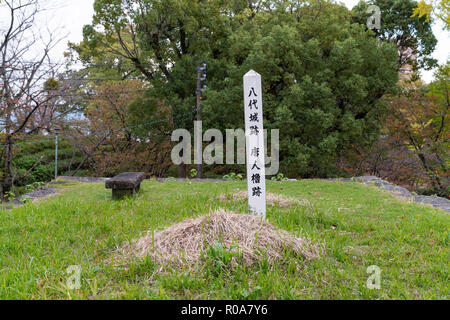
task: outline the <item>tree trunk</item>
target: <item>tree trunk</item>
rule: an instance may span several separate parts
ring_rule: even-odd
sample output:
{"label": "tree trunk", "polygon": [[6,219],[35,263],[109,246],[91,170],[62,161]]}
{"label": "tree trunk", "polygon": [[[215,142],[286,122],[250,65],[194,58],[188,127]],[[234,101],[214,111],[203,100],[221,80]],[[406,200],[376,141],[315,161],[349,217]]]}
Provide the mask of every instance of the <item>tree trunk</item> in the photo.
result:
{"label": "tree trunk", "polygon": [[419,153],[418,156],[421,161],[423,166],[430,176],[433,182],[433,185],[436,186],[440,190],[442,189],[442,185],[440,180],[439,178],[432,169],[429,165],[424,154],[423,153]]}
{"label": "tree trunk", "polygon": [[5,151],[3,168],[2,195],[7,192],[10,191],[12,184],[13,171],[12,170],[12,139],[9,133],[6,136]]}

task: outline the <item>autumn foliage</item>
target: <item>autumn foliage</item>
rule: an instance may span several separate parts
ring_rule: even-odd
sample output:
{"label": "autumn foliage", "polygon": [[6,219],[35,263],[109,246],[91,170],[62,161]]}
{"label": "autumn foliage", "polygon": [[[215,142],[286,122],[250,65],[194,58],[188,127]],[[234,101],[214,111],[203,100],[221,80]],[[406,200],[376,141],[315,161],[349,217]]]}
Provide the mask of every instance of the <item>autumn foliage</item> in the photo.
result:
{"label": "autumn foliage", "polygon": [[406,146],[418,159],[428,177],[428,182],[437,190],[445,190],[448,185],[448,142],[450,137],[448,111],[448,104],[440,102],[438,97],[428,96],[419,88],[415,88],[410,90],[402,95],[395,97],[390,101],[389,112],[386,122],[386,128],[389,134],[393,139]]}
{"label": "autumn foliage", "polygon": [[401,93],[385,97],[386,107],[386,113],[381,137],[376,144],[366,149],[355,149],[340,161],[341,167],[352,175],[363,174],[373,174],[405,186],[421,191],[425,189],[432,193],[447,197],[449,196],[449,143],[450,139],[449,120],[449,105],[448,82],[448,67],[442,67],[436,81],[428,87],[419,82],[413,83],[401,83]]}
{"label": "autumn foliage", "polygon": [[[95,95],[91,100],[85,112],[85,118],[79,121],[79,126],[73,132],[75,142],[85,155],[91,172],[98,176],[110,176],[127,171],[141,171],[158,176],[164,175],[170,164],[170,133],[171,121],[169,115],[169,109],[162,104],[148,98],[145,93],[147,89],[145,84],[139,81],[112,81],[103,83],[95,89]],[[133,103],[146,104],[155,104],[152,108],[155,117],[153,121],[143,122],[133,116],[130,107]]]}

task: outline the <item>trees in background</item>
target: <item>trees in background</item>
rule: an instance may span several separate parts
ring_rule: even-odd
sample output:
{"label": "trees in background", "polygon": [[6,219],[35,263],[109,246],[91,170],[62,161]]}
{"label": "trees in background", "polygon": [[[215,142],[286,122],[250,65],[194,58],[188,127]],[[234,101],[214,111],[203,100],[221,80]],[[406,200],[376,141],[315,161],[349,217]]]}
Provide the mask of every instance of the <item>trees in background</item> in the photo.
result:
{"label": "trees in background", "polygon": [[394,94],[386,95],[383,99],[386,105],[382,135],[378,142],[366,149],[354,149],[341,161],[341,165],[351,174],[360,175],[367,172],[426,193],[449,197],[450,133],[449,108],[449,84],[450,68],[448,63],[439,68],[435,76],[436,80],[429,85],[424,84],[420,81],[400,83],[399,91]]}
{"label": "trees in background", "polygon": [[[101,73],[108,75],[115,73],[124,79],[140,79],[149,82],[151,95],[165,102],[170,108],[175,127],[191,129],[195,118],[196,80],[195,78],[197,63],[205,58],[207,53],[220,48],[210,48],[218,41],[211,41],[212,34],[219,41],[225,40],[230,25],[223,21],[228,14],[221,14],[221,9],[233,8],[227,2],[211,1],[152,1],[144,0],[122,1],[97,0],[94,5],[95,13],[92,25],[85,26],[83,30],[84,41],[78,45],[71,45],[91,75]],[[181,174],[186,171],[184,166],[180,166]]]}
{"label": "trees in background", "polygon": [[34,23],[37,15],[40,11],[38,0],[18,1],[4,0],[2,5],[8,14],[8,19],[0,31],[0,123],[2,135],[1,160],[0,197],[11,188],[15,174],[13,166],[14,150],[14,142],[18,137],[35,133],[44,128],[49,129],[60,117],[55,109],[56,98],[48,92],[58,88],[44,87],[44,83],[57,71],[57,66],[50,62],[49,53],[59,40],[50,32],[46,36],[42,29],[37,30]]}
{"label": "trees in background", "polygon": [[261,11],[251,19],[244,19],[231,38],[225,61],[234,61],[234,66],[228,70],[224,64],[218,71],[216,83],[212,83],[207,93],[204,114],[210,126],[220,128],[241,126],[243,113],[240,90],[241,75],[251,68],[261,73],[263,81],[265,121],[268,128],[280,129],[281,170],[290,176],[319,177],[338,175],[335,164],[337,155],[354,145],[365,145],[376,139],[378,130],[376,118],[379,100],[388,89],[394,86],[397,80],[395,48],[387,43],[378,43],[360,24],[350,24],[350,14],[345,7],[326,2],[312,2],[302,7],[290,2],[285,2],[286,6],[270,13]]}
{"label": "trees in background", "polygon": [[436,75],[436,81],[427,86],[419,80],[418,68],[430,69],[436,67],[438,63],[430,57],[437,43],[431,29],[432,18],[436,17],[442,19],[448,28],[448,1],[419,1],[373,0],[366,3],[360,2],[353,10],[355,20],[361,22],[371,14],[365,11],[371,3],[381,8],[381,30],[373,30],[378,38],[397,44],[399,55],[399,70],[401,74],[401,81],[395,94],[389,94],[384,97],[386,108],[384,116],[380,117],[384,124],[381,137],[376,143],[368,148],[356,148],[341,163],[346,171],[356,174],[371,173],[388,179],[394,182],[417,189],[426,188],[428,192],[449,197],[448,167],[449,163],[448,126],[448,64],[440,67]]}
{"label": "trees in background", "polygon": [[[91,171],[97,176],[112,176],[125,171],[143,171],[156,176],[163,176],[170,165],[170,136],[172,125],[169,110],[159,101],[146,96],[146,86],[142,81],[136,80],[132,81],[109,81],[97,85],[87,107],[84,112],[85,118],[79,120],[77,126],[72,126],[68,133],[73,137],[74,143],[85,157],[71,174],[75,174],[84,165],[88,164]],[[138,107],[147,110],[148,116],[141,118],[137,118],[133,110]]]}
{"label": "trees in background", "polygon": [[404,87],[400,94],[389,98],[388,115],[386,119],[386,128],[388,134],[400,143],[406,145],[418,159],[428,177],[433,189],[440,194],[449,195],[449,183],[448,178],[450,157],[449,153],[450,147],[449,95],[450,65],[448,64],[439,69],[436,75],[436,80],[428,87],[422,85],[410,87]]}
{"label": "trees in background", "polygon": [[[395,92],[399,69],[406,64],[414,71],[420,68],[432,68],[436,63],[430,56],[437,43],[426,17],[412,16],[418,5],[414,0],[371,0],[369,4],[360,3],[351,11],[333,1],[315,0],[263,0],[258,2],[243,0],[230,1],[212,0],[95,0],[93,23],[83,28],[83,42],[69,44],[68,62],[83,64],[81,69],[75,68],[61,72],[48,59],[48,52],[52,47],[52,38],[42,50],[43,55],[31,59],[24,53],[36,38],[19,36],[29,32],[38,9],[37,1],[29,0],[25,7],[10,7],[12,16],[18,15],[25,23],[11,22],[11,31],[5,30],[1,50],[3,55],[1,101],[5,144],[3,160],[2,186],[7,189],[14,175],[12,163],[14,136],[52,133],[55,124],[61,125],[65,135],[82,155],[71,173],[75,174],[88,167],[96,175],[113,175],[121,171],[142,170],[154,175],[164,175],[169,165],[171,131],[177,128],[192,129],[195,116],[197,64],[204,60],[208,65],[208,84],[202,104],[204,128],[230,129],[243,128],[242,77],[251,68],[262,74],[263,83],[265,126],[269,129],[280,129],[281,171],[291,177],[327,177],[340,175],[339,159],[354,157],[359,163],[352,168],[359,172],[372,165],[372,172],[382,172],[383,154],[392,153],[392,145],[397,144],[403,148],[394,150],[396,155],[414,155],[421,163],[408,160],[398,165],[397,178],[406,177],[408,168],[420,168],[436,189],[443,188],[445,181],[442,174],[448,167],[445,151],[447,117],[438,118],[446,94],[436,82],[426,89],[403,90],[400,94]],[[378,5],[382,11],[382,30],[367,30],[367,4]],[[367,161],[367,152],[375,147],[380,157]],[[436,131],[440,119],[444,129]],[[34,63],[26,63],[26,57]]]}
{"label": "trees in background", "polygon": [[408,65],[415,71],[421,68],[428,70],[437,66],[437,61],[431,56],[437,44],[437,40],[433,34],[431,22],[424,17],[412,16],[414,10],[418,5],[416,1],[412,0],[371,0],[367,1],[360,1],[352,10],[352,21],[364,24],[373,13],[366,11],[370,5],[375,5],[379,7],[381,11],[381,28],[372,30],[377,38],[394,44],[398,49],[398,69]]}
{"label": "trees in background", "polygon": [[308,1],[268,0],[255,3],[250,1],[198,1],[144,0],[122,1],[96,0],[93,25],[84,27],[84,42],[71,46],[89,72],[99,72],[99,63],[104,57],[110,71],[128,79],[146,79],[151,95],[169,105],[175,128],[191,129],[193,125],[196,93],[196,68],[198,62],[206,60],[208,64],[208,87],[203,104],[204,127],[223,129],[243,127],[242,88],[242,76],[251,68],[262,74],[266,124],[267,128],[281,128],[282,167],[292,176],[325,176],[336,173],[334,162],[339,153],[355,144],[368,144],[376,138],[378,130],[376,117],[379,100],[388,89],[394,86],[397,80],[397,57],[395,47],[388,43],[379,43],[361,24],[351,24],[349,10],[330,1]]}

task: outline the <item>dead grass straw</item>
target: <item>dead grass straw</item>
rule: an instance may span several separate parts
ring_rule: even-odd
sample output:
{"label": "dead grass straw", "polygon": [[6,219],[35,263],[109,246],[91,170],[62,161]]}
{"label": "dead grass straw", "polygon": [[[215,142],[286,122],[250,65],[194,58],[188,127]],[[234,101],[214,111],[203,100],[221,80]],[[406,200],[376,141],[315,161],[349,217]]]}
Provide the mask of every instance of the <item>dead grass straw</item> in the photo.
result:
{"label": "dead grass straw", "polygon": [[319,257],[321,253],[321,248],[302,238],[296,238],[286,231],[277,228],[266,221],[262,221],[259,217],[246,214],[235,214],[220,210],[194,219],[189,219],[156,233],[148,232],[146,236],[127,244],[120,248],[114,260],[118,262],[135,257],[149,257],[155,260],[158,264],[182,267],[187,266],[194,266],[209,247],[217,242],[221,243],[225,249],[229,249],[233,246],[237,247],[240,254],[241,261],[248,266],[264,256],[269,263],[282,259],[287,251],[290,251],[300,258],[308,260]]}

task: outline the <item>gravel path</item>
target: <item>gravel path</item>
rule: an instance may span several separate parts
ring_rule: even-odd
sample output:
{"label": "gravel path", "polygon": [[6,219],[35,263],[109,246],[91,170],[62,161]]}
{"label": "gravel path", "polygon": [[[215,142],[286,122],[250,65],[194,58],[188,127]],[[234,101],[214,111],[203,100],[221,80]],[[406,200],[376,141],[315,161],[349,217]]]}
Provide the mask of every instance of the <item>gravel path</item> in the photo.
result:
{"label": "gravel path", "polygon": [[44,198],[58,194],[59,190],[58,188],[54,188],[47,186],[44,187],[33,191],[26,194],[24,194],[15,199],[4,204],[3,207],[5,209],[12,209],[12,208],[20,206],[24,204],[21,200],[24,199],[28,199],[32,201],[39,199]]}
{"label": "gravel path", "polygon": [[62,185],[68,183],[68,181],[82,182],[87,183],[103,183],[110,179],[107,178],[83,177],[60,176],[59,178],[64,181],[51,181],[45,186],[39,189],[22,195],[17,198],[2,205],[3,209],[11,209],[23,205],[22,199],[28,199],[33,201],[55,195],[59,193],[60,189],[52,187],[50,186],[55,185]]}

